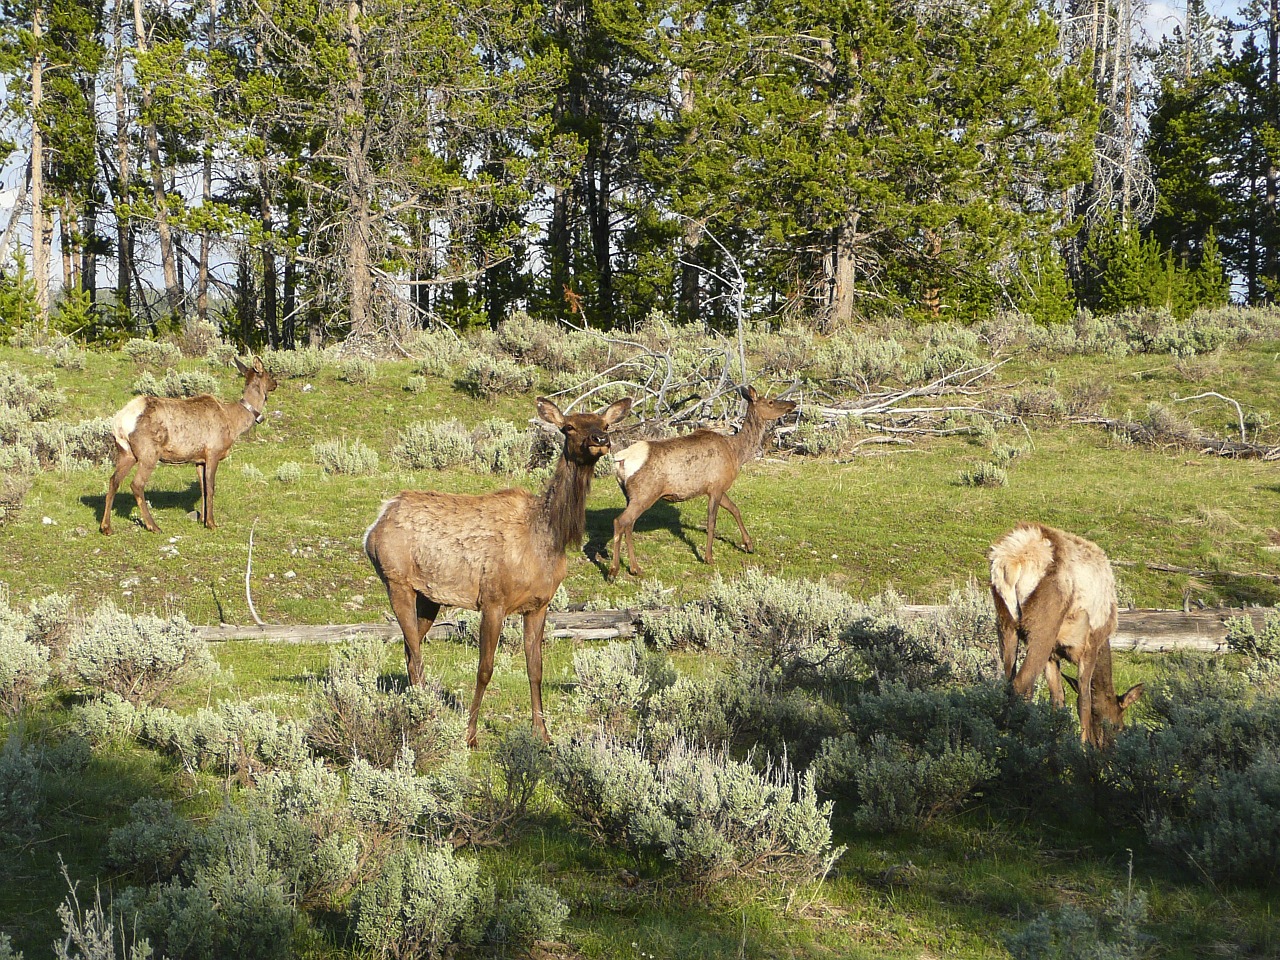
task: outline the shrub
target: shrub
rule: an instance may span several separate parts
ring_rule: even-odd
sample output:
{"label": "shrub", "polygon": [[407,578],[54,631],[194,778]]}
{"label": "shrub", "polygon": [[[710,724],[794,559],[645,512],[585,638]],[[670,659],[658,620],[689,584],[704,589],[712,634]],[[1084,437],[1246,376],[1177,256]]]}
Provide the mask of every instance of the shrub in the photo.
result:
{"label": "shrub", "polygon": [[340,439],[331,439],[312,444],[312,457],[326,473],[342,475],[369,475],[377,472],[381,462],[376,451],[370,448],[357,439],[349,443]]}
{"label": "shrub", "polygon": [[380,956],[397,958],[440,957],[455,943],[476,943],[480,938],[489,893],[479,879],[479,869],[473,861],[457,859],[449,848],[431,848],[412,844],[386,858],[377,876],[362,886],[356,897],[356,936],[362,945]]}
{"label": "shrub", "polygon": [[202,371],[181,371],[170,368],[159,382],[150,372],[145,372],[130,386],[133,394],[177,398],[217,393],[218,381],[209,373]]}
{"label": "shrub", "polygon": [[365,386],[372,382],[377,372],[377,364],[371,359],[359,356],[343,358],[338,363],[338,375],[340,379],[357,386]]}
{"label": "shrub", "polygon": [[304,723],[291,719],[282,719],[270,711],[258,710],[245,703],[225,701],[212,708],[202,708],[190,715],[181,715],[162,708],[151,708],[142,713],[138,726],[138,736],[144,741],[178,758],[187,770],[215,769],[248,782],[258,773],[276,767],[292,768],[309,760]]}
{"label": "shrub", "polygon": [[124,353],[139,366],[146,366],[155,369],[165,370],[176,366],[182,357],[182,352],[176,344],[170,342],[141,339],[128,339],[123,348]]}
{"label": "shrub", "polygon": [[491,746],[492,763],[500,778],[500,786],[495,788],[491,778],[481,781],[480,788],[483,811],[481,816],[491,822],[500,823],[523,819],[537,789],[549,771],[551,755],[549,745],[525,726],[519,725],[506,729]]}
{"label": "shrub", "polygon": [[324,364],[324,354],[320,349],[308,347],[291,350],[266,350],[261,355],[264,367],[278,380],[303,378],[314,376]]}
{"label": "shrub", "polygon": [[141,723],[141,717],[133,704],[114,693],[108,692],[75,706],[72,715],[72,732],[96,746],[122,742],[130,738]]}
{"label": "shrub", "polygon": [[22,952],[13,950],[12,945],[12,940],[8,934],[0,933],[0,960],[24,960],[24,956]]}
{"label": "shrub", "polygon": [[645,756],[642,745],[600,732],[590,738],[555,745],[555,787],[563,802],[590,829],[641,854],[657,856],[672,862],[683,879],[705,886],[720,879],[765,873],[778,879],[803,882],[821,878],[844,850],[831,848],[830,804],[819,804],[810,777],[796,777],[786,764],[757,773],[750,763],[737,761],[716,750],[693,747],[677,742],[654,762]]}
{"label": "shrub", "polygon": [[0,849],[7,843],[21,841],[34,835],[38,825],[38,818],[44,795],[43,780],[38,761],[39,753],[35,747],[24,745],[21,725],[11,724],[0,753]]}
{"label": "shrub", "polygon": [[[103,908],[100,891],[95,892],[94,904],[87,909],[81,907],[74,884],[67,881],[72,890],[57,910],[63,929],[63,936],[60,942],[55,940],[53,955],[56,960],[127,960],[147,960],[152,954],[151,944],[144,938],[138,939],[135,932],[132,942],[126,942],[126,929],[121,929],[118,936],[111,915]],[[65,866],[62,875],[67,876]],[[120,953],[116,953],[118,941]]]}
{"label": "shrub", "polygon": [[534,432],[505,420],[490,418],[482,422],[473,433],[474,459],[479,469],[506,475],[513,475],[525,473],[534,466],[551,462],[554,452],[540,459],[539,454],[546,448],[537,444]]}
{"label": "shrub", "polygon": [[108,600],[102,602],[87,620],[81,634],[68,645],[66,669],[73,680],[96,691],[113,693],[136,704],[152,702],[189,677],[212,671],[216,665],[205,644],[182,613],[163,618],[148,614],[128,615]]}
{"label": "shrub", "polygon": [[525,393],[532,389],[536,381],[534,368],[525,366],[503,357],[480,354],[469,361],[460,378],[460,385],[479,399],[492,399]]}
{"label": "shrub", "polygon": [[54,388],[55,378],[50,374],[37,374],[29,376],[22,371],[0,362],[0,408],[9,408],[20,413],[29,421],[40,421],[50,419],[65,403],[65,393]]}
{"label": "shrub", "polygon": [[349,763],[359,756],[376,767],[387,769],[398,761],[403,744],[412,748],[419,769],[427,769],[461,755],[465,721],[448,705],[443,687],[432,677],[425,684],[396,688],[378,682],[386,648],[379,641],[362,641],[342,647],[332,655],[329,672],[312,689],[318,702],[308,730],[308,739],[319,752]]}
{"label": "shrub", "polygon": [[293,484],[298,482],[302,476],[302,469],[301,465],[295,462],[289,461],[279,465],[276,472],[275,477],[278,482],[286,484]]}
{"label": "shrub", "polygon": [[1080,908],[1069,904],[1062,907],[1055,913],[1043,913],[1020,931],[1005,938],[1005,945],[1015,960],[1134,960],[1151,955],[1154,939],[1141,933],[1140,927],[1147,917],[1146,896],[1140,892],[1130,895],[1113,890],[1104,912],[1105,926],[1111,928],[1110,936],[1104,930],[1104,925]]}
{"label": "shrub", "polygon": [[818,362],[826,370],[827,378],[865,392],[879,383],[901,378],[905,370],[905,350],[897,340],[890,338],[878,338],[853,328],[846,328],[833,335]]}
{"label": "shrub", "polygon": [[412,469],[444,469],[469,462],[473,455],[473,446],[470,432],[459,421],[451,419],[441,421],[413,423],[402,429],[392,450],[392,458]]}
{"label": "shrub", "polygon": [[1273,609],[1266,614],[1260,632],[1248,615],[1229,618],[1225,621],[1227,643],[1230,650],[1243,656],[1245,660],[1245,673],[1252,682],[1273,684],[1280,680],[1280,610]]}
{"label": "shrub", "polygon": [[530,946],[534,941],[554,941],[560,938],[564,921],[569,917],[569,907],[554,889],[525,880],[514,890],[512,895],[499,901],[486,931],[486,940],[497,944]]}
{"label": "shrub", "polygon": [[50,649],[45,645],[29,639],[31,631],[25,618],[20,618],[0,600],[0,713],[12,718],[18,714],[31,697],[45,685],[49,676]]}
{"label": "shrub", "polygon": [[148,888],[130,887],[123,890],[113,899],[112,908],[125,929],[145,932],[147,941],[167,960],[214,960],[216,946],[225,939],[225,928],[207,887],[185,884],[177,877],[165,883],[152,885]]}
{"label": "shrub", "polygon": [[961,471],[959,479],[962,486],[985,487],[1003,487],[1008,483],[1007,471],[998,462],[985,461],[979,463],[971,468]]}
{"label": "shrub", "polygon": [[26,469],[15,470],[13,465],[6,461],[4,452],[0,450],[0,528],[16,519],[20,512],[25,497],[31,486],[31,480],[23,474],[35,473],[36,465],[32,460]]}
{"label": "shrub", "polygon": [[266,482],[266,476],[261,469],[252,464],[247,463],[240,466],[241,473],[247,483],[261,484]]}
{"label": "shrub", "polygon": [[129,822],[112,830],[108,840],[106,861],[108,865],[138,880],[156,882],[167,880],[174,874],[180,860],[189,852],[193,830],[191,823],[177,814],[169,800],[154,798],[142,798],[131,806]]}
{"label": "shrub", "polygon": [[374,829],[380,837],[407,835],[441,840],[450,833],[461,812],[466,771],[465,758],[458,757],[454,763],[442,765],[430,776],[418,776],[415,770],[416,759],[413,750],[405,744],[389,769],[379,769],[356,756],[349,768],[349,802],[353,817],[357,822]]}

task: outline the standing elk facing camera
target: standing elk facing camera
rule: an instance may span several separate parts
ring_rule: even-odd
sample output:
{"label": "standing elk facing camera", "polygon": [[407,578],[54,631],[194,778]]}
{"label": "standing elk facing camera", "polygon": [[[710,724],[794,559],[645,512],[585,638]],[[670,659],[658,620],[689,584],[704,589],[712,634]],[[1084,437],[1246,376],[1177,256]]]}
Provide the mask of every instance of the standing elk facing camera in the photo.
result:
{"label": "standing elk facing camera", "polygon": [[713,550],[718,507],[723,504],[739,525],[744,550],[752,553],[753,543],[736,504],[727,496],[743,465],[756,456],[770,423],[789,414],[797,407],[795,402],[759,396],[751,386],[740,391],[748,407],[739,431],[730,437],[705,428],[671,439],[636,442],[614,456],[617,480],[628,505],[615,521],[609,578],[615,578],[620,568],[622,540],[625,536],[630,574],[642,576],[633,545],[633,528],[640,516],[659,499],[677,503],[704,495],[708,496],[706,563],[714,563]]}
{"label": "standing elk facing camera", "polygon": [[[1118,622],[1115,581],[1109,561],[1098,545],[1071,533],[1037,523],[1022,523],[996,541],[989,552],[992,592],[999,631],[1004,672],[1018,695],[1029,698],[1038,675],[1043,671],[1055,706],[1065,704],[1060,660],[1064,658],[1078,667],[1079,681],[1066,678],[1076,692],[1082,740],[1099,747],[1109,743],[1111,731],[1123,728],[1125,711],[1138,699],[1144,686],[1139,683],[1117,698],[1113,683],[1110,641]],[[1017,649],[1020,639],[1027,647],[1021,667],[1014,673]]]}
{"label": "standing elk facing camera", "polygon": [[263,418],[263,409],[269,392],[279,385],[257,357],[250,368],[236,358],[235,366],[246,379],[241,398],[229,404],[209,395],[181,398],[138,396],[127,403],[113,418],[112,431],[116,447],[115,468],[109,482],[100,529],[103,534],[112,534],[111,516],[115,495],[124,477],[137,464],[131,485],[145,528],[152,532],[159,532],[146,501],[145,486],[158,463],[178,464],[195,463],[201,491],[201,506],[197,514],[209,530],[217,529],[213,517],[216,474],[219,462],[227,456],[234,441]]}
{"label": "standing elk facing camera", "polygon": [[443,606],[480,611],[479,664],[467,732],[467,746],[475,747],[480,704],[490,679],[504,618],[522,613],[534,732],[548,740],[541,702],[542,640],[549,604],[567,572],[566,549],[581,545],[586,519],[586,499],[596,462],[609,450],[608,428],[628,414],[632,399],[619,400],[597,414],[564,415],[552,401],[540,397],[536,403],[540,417],[563,433],[562,454],[545,492],[539,498],[522,489],[508,489],[482,495],[459,495],[436,492],[406,491],[386,502],[365,537],[365,551],[387,590],[394,613],[403,633],[409,682],[422,684],[423,666],[420,645]]}

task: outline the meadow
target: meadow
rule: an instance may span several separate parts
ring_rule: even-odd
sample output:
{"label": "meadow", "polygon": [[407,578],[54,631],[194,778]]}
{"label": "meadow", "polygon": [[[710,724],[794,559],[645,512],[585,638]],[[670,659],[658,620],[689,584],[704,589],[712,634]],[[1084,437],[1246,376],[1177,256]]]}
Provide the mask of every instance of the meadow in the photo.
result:
{"label": "meadow", "polygon": [[[158,955],[664,957],[918,957],[1275,955],[1280,945],[1265,850],[1280,837],[1274,791],[1278,737],[1269,633],[1246,654],[1214,659],[1120,656],[1116,685],[1149,684],[1112,758],[1079,750],[1072,715],[1038,702],[1019,714],[999,700],[984,582],[988,544],[1017,520],[1036,519],[1096,540],[1116,562],[1122,602],[1142,607],[1273,605],[1280,601],[1280,479],[1263,457],[1221,457],[1179,440],[1192,431],[1239,439],[1238,401],[1248,441],[1260,450],[1280,442],[1275,411],[1280,325],[1270,314],[1223,310],[1182,325],[1154,316],[1078,325],[1072,336],[994,322],[983,329],[888,329],[828,338],[797,331],[752,332],[747,359],[758,391],[789,394],[802,408],[732,488],[757,548],[747,555],[722,512],[714,569],[702,562],[706,500],[655,505],[635,528],[644,579],[604,577],[620,491],[603,472],[590,494],[584,550],[571,556],[561,605],[660,607],[643,645],[550,641],[544,685],[552,750],[527,743],[528,693],[519,643],[505,640],[485,703],[479,751],[460,750],[456,717],[474,682],[474,640],[429,643],[430,702],[406,693],[400,646],[221,643],[189,658],[154,696],[115,695],[80,638],[158,642],[157,622],[249,623],[244,581],[253,531],[252,599],[264,621],[297,624],[383,622],[390,608],[360,544],[382,501],[404,488],[476,492],[545,482],[549,452],[527,429],[537,395],[574,399],[598,368],[619,359],[590,337],[532,323],[465,341],[423,335],[398,360],[319,351],[265,355],[281,384],[219,472],[217,532],[189,518],[199,498],[193,467],[160,465],[147,488],[161,534],[146,533],[127,490],[117,498],[114,537],[98,534],[107,475],[102,423],[142,387],[238,394],[226,344],[187,352],[144,345],[97,351],[31,337],[0,349],[0,428],[9,496],[0,519],[1,640],[47,647],[50,669],[7,713],[0,811],[24,826],[0,837],[0,928],[27,957],[45,956],[67,925],[56,913],[74,883],[82,908],[100,894],[118,943],[147,936]],[[913,398],[914,415],[821,420],[816,413],[994,360],[1003,361],[973,395]],[[656,328],[634,336],[696,386],[733,344],[711,334]],[[746,857],[741,795],[807,839]],[[425,935],[378,938],[370,926],[412,930],[411,895],[431,900],[444,886],[456,892]],[[917,629],[894,617],[898,603],[949,604],[943,621]],[[734,804],[681,794],[680,778],[737,785]],[[239,837],[264,853],[218,860],[208,836]],[[287,840],[254,832],[252,809],[297,826]],[[415,746],[375,760],[371,731]],[[598,403],[649,383],[632,366]],[[659,407],[651,398],[619,432],[631,437]],[[1098,423],[1147,423],[1158,444]],[[359,790],[400,813],[360,814]],[[93,615],[105,599],[114,603],[121,628]],[[201,943],[181,943],[175,928],[211,930]],[[167,800],[169,814],[135,804]]]}

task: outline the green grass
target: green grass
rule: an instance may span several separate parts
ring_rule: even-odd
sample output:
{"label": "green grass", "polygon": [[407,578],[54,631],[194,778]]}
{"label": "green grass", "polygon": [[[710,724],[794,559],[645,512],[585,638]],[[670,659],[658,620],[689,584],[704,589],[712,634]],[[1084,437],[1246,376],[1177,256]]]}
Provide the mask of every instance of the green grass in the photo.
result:
{"label": "green grass", "polygon": [[[1118,444],[1095,427],[1030,424],[1031,451],[1011,463],[1005,488],[966,488],[958,477],[989,454],[978,441],[956,437],[902,447],[867,447],[847,462],[781,456],[774,451],[746,467],[733,492],[758,547],[753,556],[741,552],[733,519],[721,512],[715,569],[703,564],[705,501],[655,505],[636,527],[636,549],[647,575],[671,586],[673,602],[701,596],[713,578],[757,566],[784,577],[822,579],[861,598],[892,588],[912,602],[938,602],[971,579],[984,579],[988,544],[1018,520],[1033,518],[1097,540],[1116,561],[1124,595],[1140,606],[1180,607],[1185,596],[1211,604],[1277,603],[1277,584],[1226,572],[1280,573],[1280,484],[1274,464]],[[618,873],[632,862],[579,834],[549,796],[542,795],[533,825],[511,843],[477,853],[496,878],[533,878],[555,886],[573,908],[559,957],[690,957],[1002,958],[1001,937],[1045,909],[1069,901],[1094,907],[1130,881],[1150,895],[1152,932],[1162,957],[1267,956],[1280,952],[1280,926],[1265,890],[1213,886],[1154,855],[1139,834],[1103,830],[1091,810],[977,808],[908,836],[868,835],[837,807],[837,840],[850,848],[823,886],[788,906],[732,887],[694,898],[651,863],[632,884]],[[17,520],[0,528],[0,576],[16,605],[52,592],[72,593],[84,608],[105,597],[133,610],[181,610],[197,623],[249,622],[243,580],[254,523],[253,598],[260,615],[278,623],[368,622],[388,617],[387,601],[360,544],[383,499],[406,487],[478,493],[517,482],[464,470],[412,472],[398,468],[388,456],[401,427],[413,421],[453,417],[471,425],[494,415],[521,422],[534,415],[534,392],[490,404],[435,378],[420,394],[403,390],[414,364],[382,363],[372,384],[354,387],[326,368],[310,379],[285,381],[268,402],[268,419],[239,441],[219,473],[216,533],[186,518],[198,498],[193,467],[160,466],[148,487],[161,535],[150,535],[124,516],[133,498],[119,497],[115,537],[98,535],[106,469],[38,475]],[[174,763],[140,747],[97,754],[84,777],[56,785],[44,834],[0,865],[0,926],[29,957],[43,956],[58,931],[54,910],[66,892],[57,857],[82,884],[114,882],[101,865],[106,838],[139,796],[168,795],[190,816],[208,816],[223,800],[218,777],[184,774]],[[1229,394],[1273,424],[1278,344],[1268,342],[1189,362],[1157,357],[1018,359],[1000,370],[1006,388],[1050,383],[1066,395],[1074,384],[1104,382],[1113,417],[1211,388]],[[221,675],[179,691],[175,705],[188,710],[219,699],[252,700],[282,712],[302,711],[310,678],[326,669],[330,647],[233,642],[216,645]],[[63,371],[31,352],[0,348],[0,363],[54,374],[69,397],[62,420],[109,416],[125,402],[138,371],[122,354],[90,353],[86,371]],[[604,579],[613,519],[624,501],[612,480],[600,480],[590,496],[585,551],[572,558],[566,587],[571,600],[627,604],[640,585],[624,571],[616,584]],[[480,737],[528,720],[528,688],[519,647],[503,647],[486,697]],[[362,440],[382,456],[382,471],[370,477],[325,476],[310,456],[312,443],[333,437]],[[431,642],[426,662],[466,702],[474,682],[475,649],[464,642]],[[552,735],[565,707],[574,643],[548,643],[544,687]],[[1235,412],[1218,400],[1175,406],[1203,428],[1227,435]],[[1157,675],[1158,658],[1119,656],[1117,688]],[[311,957],[349,956],[349,934],[322,924]],[[68,704],[57,700],[38,713],[37,729],[66,724]],[[1152,571],[1154,562],[1224,572],[1203,578]],[[303,465],[298,483],[278,482],[276,468],[289,461]],[[1024,444],[1029,435],[1008,426],[1001,439]],[[217,374],[229,399],[237,386],[229,371]],[[403,671],[398,644],[390,644],[389,664]],[[696,655],[681,654],[682,669],[699,669]]]}

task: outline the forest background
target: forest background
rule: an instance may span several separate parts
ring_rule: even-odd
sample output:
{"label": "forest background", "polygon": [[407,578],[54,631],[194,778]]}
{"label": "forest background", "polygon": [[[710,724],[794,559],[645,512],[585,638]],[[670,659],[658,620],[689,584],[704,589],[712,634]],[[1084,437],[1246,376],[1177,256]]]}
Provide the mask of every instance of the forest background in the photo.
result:
{"label": "forest background", "polygon": [[35,318],[86,339],[124,339],[193,319],[213,322],[246,347],[291,347],[441,324],[497,327],[516,308],[547,319],[579,310],[595,327],[631,329],[654,312],[723,329],[744,315],[827,330],[877,316],[965,321],[1010,308],[1053,322],[1087,309],[1164,308],[1179,316],[1229,299],[1270,304],[1280,280],[1280,93],[1276,0],[1219,19],[1192,0],[1157,44],[1142,43],[1142,4],[993,0],[666,2],[412,2],[23,0],[2,5],[0,71],[6,82],[0,156],[21,173],[0,241],[0,326],[17,327]]}

